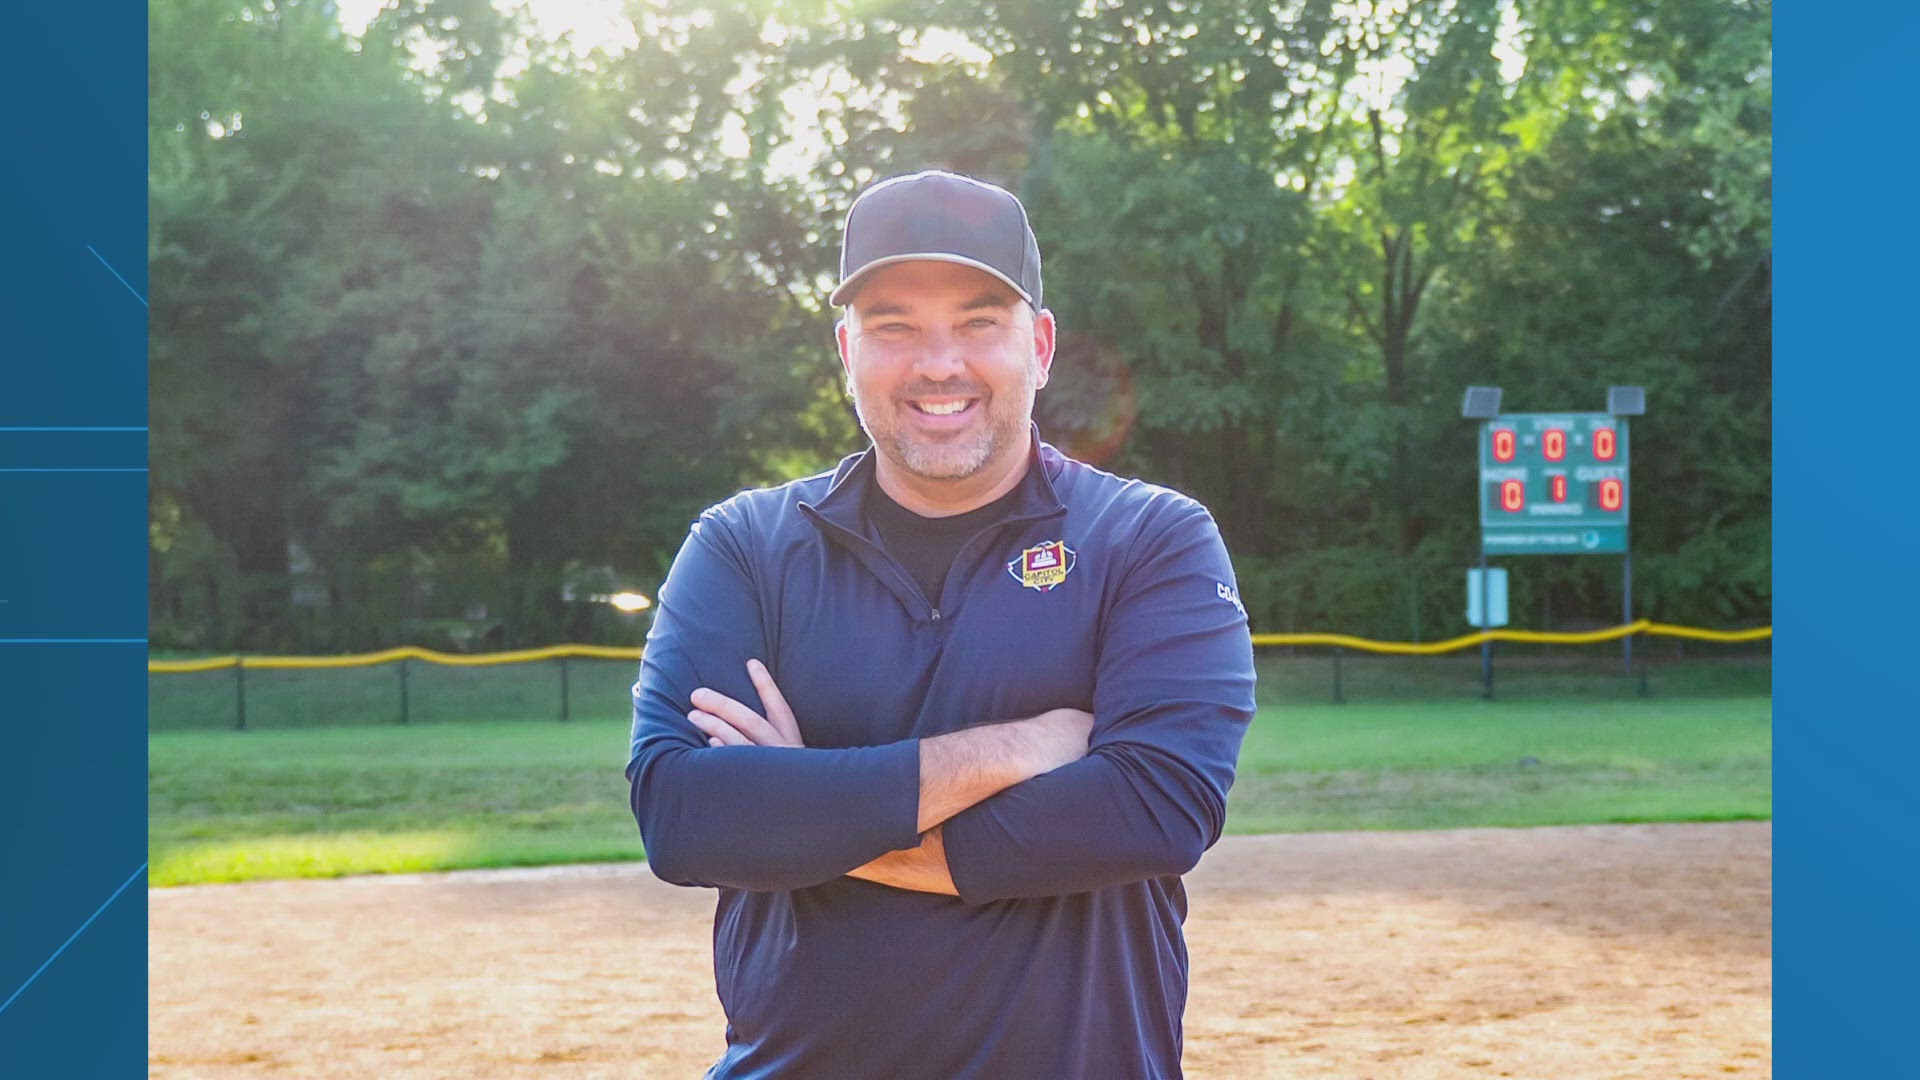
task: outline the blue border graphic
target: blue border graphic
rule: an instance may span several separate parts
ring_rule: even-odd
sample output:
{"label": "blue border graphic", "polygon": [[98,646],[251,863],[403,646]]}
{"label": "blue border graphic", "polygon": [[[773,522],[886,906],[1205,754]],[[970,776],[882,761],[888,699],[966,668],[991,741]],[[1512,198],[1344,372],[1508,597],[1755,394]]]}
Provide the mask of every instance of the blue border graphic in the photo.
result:
{"label": "blue border graphic", "polygon": [[[1862,559],[1856,533],[1829,529],[1827,508],[1879,509],[1883,537],[1906,536],[1913,483],[1883,463],[1908,461],[1912,403],[1920,400],[1920,355],[1910,327],[1918,234],[1910,204],[1915,148],[1906,116],[1920,6],[1884,1],[1846,6],[1787,3],[1776,14],[1780,94],[1777,117],[1775,540],[1777,1063],[1779,1076],[1893,1076],[1905,1071],[1906,972],[1920,950],[1908,879],[1920,785],[1913,782],[1915,694],[1895,680],[1913,666],[1913,614],[1920,609],[1920,573],[1893,543]],[[0,890],[0,1074],[24,1076],[137,1076],[146,1070],[145,907],[138,869],[145,864],[144,604],[145,542],[145,483],[138,463],[72,465],[89,471],[0,474],[0,695],[0,720],[11,762],[0,792],[5,888]],[[10,144],[21,151],[0,174],[10,214],[0,378],[0,428],[82,439],[93,429],[142,429],[145,421],[145,6],[112,0],[75,16],[54,5],[24,5],[14,12],[14,54],[0,69],[6,100],[20,103]],[[49,561],[38,568],[91,595],[81,612],[56,589],[24,596],[19,556]],[[85,633],[34,629],[47,615],[86,620]],[[116,577],[112,591],[87,587],[99,575]],[[1849,469],[1830,467],[1843,446]]]}
{"label": "blue border graphic", "polygon": [[0,97],[16,104],[7,168],[0,170],[0,204],[8,207],[0,353],[0,733],[6,749],[0,783],[0,1077],[134,1077],[147,1073],[146,913],[146,519],[147,514],[146,7],[112,0],[79,13],[56,5],[26,4],[11,12],[11,54],[0,68]]}
{"label": "blue border graphic", "polygon": [[1914,1065],[1905,1036],[1912,998],[1910,969],[1920,955],[1912,881],[1920,788],[1914,777],[1918,705],[1911,685],[1920,597],[1909,463],[1916,424],[1904,412],[1920,406],[1920,350],[1911,327],[1918,241],[1912,199],[1915,153],[1911,107],[1920,7],[1880,0],[1842,7],[1789,2],[1776,13],[1776,156],[1774,513],[1775,621],[1775,1063],[1780,1077],[1883,1077],[1911,1075]]}

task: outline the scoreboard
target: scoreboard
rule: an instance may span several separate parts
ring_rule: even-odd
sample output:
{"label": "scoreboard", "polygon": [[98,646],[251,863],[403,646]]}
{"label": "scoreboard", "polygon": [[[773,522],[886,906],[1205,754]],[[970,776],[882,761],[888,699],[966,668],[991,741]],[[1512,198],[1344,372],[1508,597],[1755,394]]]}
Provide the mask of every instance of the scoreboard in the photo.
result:
{"label": "scoreboard", "polygon": [[1499,415],[1482,423],[1479,448],[1482,549],[1484,554],[1625,554],[1631,495],[1628,479],[1629,445],[1626,417],[1606,413],[1527,413]]}

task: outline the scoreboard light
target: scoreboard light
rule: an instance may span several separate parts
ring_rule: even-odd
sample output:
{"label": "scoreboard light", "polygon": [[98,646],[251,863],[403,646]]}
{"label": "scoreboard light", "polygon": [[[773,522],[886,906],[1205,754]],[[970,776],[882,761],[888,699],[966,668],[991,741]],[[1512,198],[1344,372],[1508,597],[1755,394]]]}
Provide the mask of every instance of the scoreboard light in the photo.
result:
{"label": "scoreboard light", "polygon": [[1545,431],[1542,436],[1542,449],[1544,457],[1549,461],[1557,462],[1564,459],[1566,451],[1566,432],[1562,429],[1553,428]]}
{"label": "scoreboard light", "polygon": [[1509,479],[1502,482],[1500,488],[1500,504],[1503,510],[1513,513],[1521,511],[1525,506],[1524,486],[1522,481],[1517,479]]}
{"label": "scoreboard light", "polygon": [[1602,461],[1610,461],[1615,458],[1617,451],[1617,437],[1614,429],[1602,427],[1595,430],[1592,435],[1591,446],[1595,459]]}
{"label": "scoreboard light", "polygon": [[1550,477],[1550,495],[1553,502],[1560,503],[1566,502],[1568,493],[1568,482],[1565,474],[1556,474]]}
{"label": "scoreboard light", "polygon": [[1477,386],[1468,386],[1463,397],[1461,414],[1463,418],[1473,420],[1491,420],[1499,415],[1502,391],[1499,387]]}
{"label": "scoreboard light", "polygon": [[1607,403],[1607,412],[1614,416],[1636,416],[1645,414],[1645,388],[1640,386],[1610,386],[1608,390]]}
{"label": "scoreboard light", "polygon": [[1494,459],[1501,462],[1509,462],[1515,459],[1517,443],[1514,430],[1507,428],[1493,430],[1492,439],[1492,448]]}
{"label": "scoreboard light", "polygon": [[1618,512],[1623,506],[1623,484],[1617,477],[1600,480],[1598,487],[1598,499],[1601,509],[1611,512]]}

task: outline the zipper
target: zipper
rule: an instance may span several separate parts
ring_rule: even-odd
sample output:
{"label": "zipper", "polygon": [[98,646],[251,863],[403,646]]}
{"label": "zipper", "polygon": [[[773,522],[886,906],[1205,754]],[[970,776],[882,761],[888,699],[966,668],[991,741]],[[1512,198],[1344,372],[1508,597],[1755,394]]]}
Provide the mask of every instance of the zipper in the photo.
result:
{"label": "zipper", "polygon": [[928,619],[934,623],[941,623],[945,617],[922,592],[918,585],[895,559],[881,547],[860,534],[827,519],[812,507],[806,507],[805,512],[819,525],[823,526],[857,554],[864,551],[867,557],[861,560],[875,576],[892,582],[893,591],[910,607],[916,601],[928,611]]}

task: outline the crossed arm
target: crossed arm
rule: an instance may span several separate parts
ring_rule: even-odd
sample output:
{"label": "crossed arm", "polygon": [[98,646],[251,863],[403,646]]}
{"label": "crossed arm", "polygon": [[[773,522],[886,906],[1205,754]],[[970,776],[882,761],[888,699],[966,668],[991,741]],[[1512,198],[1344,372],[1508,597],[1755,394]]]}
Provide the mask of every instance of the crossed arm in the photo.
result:
{"label": "crossed arm", "polygon": [[[1026,719],[969,728],[919,741],[919,805],[917,821],[920,843],[914,847],[888,852],[848,872],[849,876],[912,891],[958,895],[946,859],[941,826],[948,818],[1009,787],[1085,756],[1093,721],[1092,713],[1060,708]],[[748,745],[800,748],[805,747],[795,715],[764,665],[758,659],[747,661],[747,673],[767,711],[765,715],[706,686],[693,691],[689,721],[707,737],[709,746]]]}
{"label": "crossed arm", "polygon": [[[1240,740],[1253,711],[1252,655],[1244,615],[1230,600],[1231,566],[1209,517],[1180,509],[1146,529],[1103,614],[1091,705],[1099,730],[1089,737],[1089,714],[1070,710],[875,746],[808,748],[765,668],[723,658],[765,656],[764,608],[743,547],[715,520],[698,526],[668,576],[635,691],[634,742],[628,769],[634,808],[655,874],[670,882],[761,891],[798,890],[850,875],[901,888],[953,894],[970,903],[1067,894],[1187,871],[1220,833]],[[740,704],[758,697],[766,717]]]}

